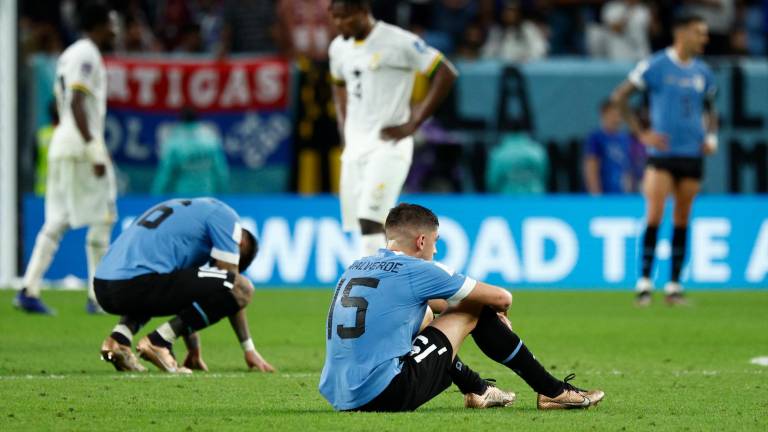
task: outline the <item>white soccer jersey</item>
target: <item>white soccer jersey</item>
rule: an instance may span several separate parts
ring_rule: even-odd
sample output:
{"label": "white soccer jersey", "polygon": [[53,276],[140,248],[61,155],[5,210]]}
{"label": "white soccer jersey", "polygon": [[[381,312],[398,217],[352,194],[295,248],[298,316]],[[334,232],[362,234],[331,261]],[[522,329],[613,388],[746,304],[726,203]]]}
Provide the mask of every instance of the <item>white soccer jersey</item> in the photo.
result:
{"label": "white soccer jersey", "polygon": [[107,103],[107,87],[106,70],[98,47],[89,38],[82,38],[67,48],[58,59],[54,88],[60,120],[52,138],[49,153],[50,159],[72,158],[81,159],[85,157],[85,142],[75,122],[71,107],[74,89],[81,90],[88,94],[85,100],[85,111],[88,125],[91,135],[95,137],[103,137]]}
{"label": "white soccer jersey", "polygon": [[408,137],[398,144],[380,139],[381,128],[403,124],[410,119],[410,100],[413,89],[415,71],[431,75],[439,64],[442,54],[415,35],[398,27],[379,21],[365,40],[344,39],[339,35],[331,44],[329,50],[331,75],[336,82],[344,82],[347,92],[347,104],[345,124],[345,147],[342,158],[346,160],[358,159],[377,149],[390,146],[410,161],[414,143]]}

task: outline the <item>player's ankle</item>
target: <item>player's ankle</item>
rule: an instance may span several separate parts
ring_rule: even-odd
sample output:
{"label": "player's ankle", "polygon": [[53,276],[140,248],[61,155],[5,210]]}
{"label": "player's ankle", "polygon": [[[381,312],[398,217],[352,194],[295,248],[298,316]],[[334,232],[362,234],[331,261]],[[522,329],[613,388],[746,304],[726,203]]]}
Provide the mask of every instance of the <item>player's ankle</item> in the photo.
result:
{"label": "player's ankle", "polygon": [[170,350],[172,347],[172,343],[166,340],[155,330],[148,335],[149,340],[153,345],[165,348]]}

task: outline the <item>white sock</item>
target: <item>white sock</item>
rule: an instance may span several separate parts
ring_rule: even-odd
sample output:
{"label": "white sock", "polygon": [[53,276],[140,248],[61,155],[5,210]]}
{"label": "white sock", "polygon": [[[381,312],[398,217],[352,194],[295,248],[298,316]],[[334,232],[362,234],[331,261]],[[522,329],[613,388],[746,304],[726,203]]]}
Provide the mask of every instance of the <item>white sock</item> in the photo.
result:
{"label": "white sock", "polygon": [[157,333],[168,343],[172,344],[176,341],[177,336],[170,324],[166,322],[160,326],[156,329]]}
{"label": "white sock", "polygon": [[380,248],[386,248],[386,238],[384,233],[377,233],[375,234],[361,235],[362,251],[362,256],[371,256],[376,254]]}
{"label": "white sock", "polygon": [[113,332],[121,334],[127,338],[128,340],[132,340],[134,335],[131,331],[126,325],[122,324],[118,324],[113,328]]}
{"label": "white sock", "polygon": [[109,224],[90,225],[86,237],[86,252],[88,271],[88,297],[93,301],[98,303],[95,296],[93,284],[93,280],[95,276],[96,268],[107,251],[109,244],[112,225]]}
{"label": "white sock", "polygon": [[58,248],[63,230],[60,232],[45,225],[38,234],[33,251],[23,279],[24,287],[27,288],[27,295],[33,297],[39,297],[40,293],[41,283],[43,276],[48,269],[55,254]]}

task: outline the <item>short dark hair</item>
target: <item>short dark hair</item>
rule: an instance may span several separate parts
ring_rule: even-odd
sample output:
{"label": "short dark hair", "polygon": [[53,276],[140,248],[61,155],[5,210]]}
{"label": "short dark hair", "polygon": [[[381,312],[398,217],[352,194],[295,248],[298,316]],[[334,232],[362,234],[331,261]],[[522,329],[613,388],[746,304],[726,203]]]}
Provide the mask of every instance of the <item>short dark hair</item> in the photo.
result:
{"label": "short dark hair", "polygon": [[605,113],[609,109],[617,107],[615,103],[609,98],[605,98],[601,103],[600,108],[600,112],[601,114]]}
{"label": "short dark hair", "polygon": [[675,15],[673,22],[673,29],[678,29],[686,26],[692,23],[706,22],[702,16],[686,12]]}
{"label": "short dark hair", "polygon": [[87,32],[94,30],[96,27],[109,23],[109,16],[111,9],[103,3],[99,2],[93,2],[88,4],[87,4],[80,10],[79,15],[80,16],[79,23],[80,30]]}
{"label": "short dark hair", "polygon": [[258,252],[258,242],[253,234],[249,230],[242,228],[242,235],[244,239],[247,239],[245,243],[246,247],[240,251],[239,270],[240,274],[246,271],[256,256]]}
{"label": "short dark hair", "polygon": [[361,8],[368,9],[370,8],[371,4],[370,0],[331,0],[331,5],[335,3],[341,3],[346,5],[349,6]]}
{"label": "short dark hair", "polygon": [[425,207],[416,204],[402,203],[390,210],[385,222],[385,231],[389,231],[393,229],[404,228],[424,228],[436,230],[439,226],[438,218],[432,211]]}

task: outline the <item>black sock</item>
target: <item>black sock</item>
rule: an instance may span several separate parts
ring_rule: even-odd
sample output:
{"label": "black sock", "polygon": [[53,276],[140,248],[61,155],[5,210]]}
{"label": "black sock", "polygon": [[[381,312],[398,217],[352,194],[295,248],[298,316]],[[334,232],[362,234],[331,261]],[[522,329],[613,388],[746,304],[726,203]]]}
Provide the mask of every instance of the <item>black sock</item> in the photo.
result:
{"label": "black sock", "polygon": [[126,326],[130,330],[133,335],[137,334],[142,327],[150,320],[150,317],[123,316],[122,316],[119,323]]}
{"label": "black sock", "polygon": [[468,366],[462,362],[460,358],[456,356],[450,370],[450,375],[453,382],[463,394],[473,393],[475,394],[482,395],[486,391],[488,386],[487,382]]}
{"label": "black sock", "polygon": [[658,231],[658,226],[649,225],[646,229],[643,240],[643,245],[641,261],[642,276],[648,278],[650,277],[652,267],[655,253]]}
{"label": "black sock", "polygon": [[557,379],[547,372],[545,368],[539,363],[515,333],[503,323],[492,309],[484,307],[475,328],[471,334],[477,345],[485,355],[493,360],[506,366],[515,372],[536,392],[549,397],[555,397],[563,391],[563,382]]}
{"label": "black sock", "polygon": [[110,336],[110,337],[116,341],[121,345],[127,346],[131,346],[131,342],[126,336],[121,333],[117,332],[112,332]]}
{"label": "black sock", "polygon": [[166,348],[170,350],[172,349],[172,343],[166,341],[156,330],[148,334],[148,338],[153,345],[162,347]]}
{"label": "black sock", "polygon": [[672,242],[671,282],[678,282],[685,257],[687,238],[688,226],[682,226],[680,227],[675,227],[673,231]]}

